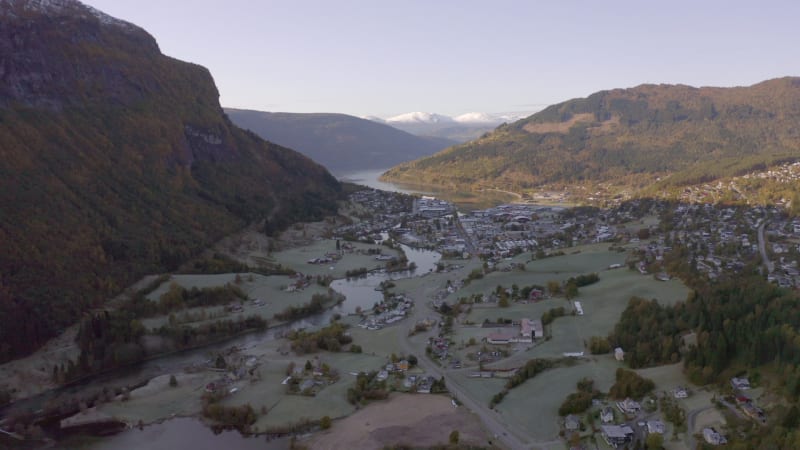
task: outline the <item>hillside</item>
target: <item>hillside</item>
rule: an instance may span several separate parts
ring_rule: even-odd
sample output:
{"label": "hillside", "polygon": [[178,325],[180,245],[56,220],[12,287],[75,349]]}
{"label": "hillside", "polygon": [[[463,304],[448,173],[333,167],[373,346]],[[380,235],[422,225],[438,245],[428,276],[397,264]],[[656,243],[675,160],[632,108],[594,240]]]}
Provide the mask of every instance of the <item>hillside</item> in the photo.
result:
{"label": "hillside", "polygon": [[343,114],[313,113],[306,114],[296,113],[276,113],[226,108],[226,112],[232,121],[239,126],[252,131],[265,139],[297,150],[323,165],[331,171],[339,174],[369,169],[381,169],[418,158],[431,155],[457,142],[441,138],[415,136],[387,125]]}
{"label": "hillside", "polygon": [[612,193],[639,192],[643,189],[669,189],[741,173],[800,158],[800,78],[789,77],[767,81],[748,87],[722,88],[707,87],[697,88],[680,85],[642,85],[634,88],[602,91],[585,98],[571,100],[551,106],[527,118],[501,127],[478,140],[450,148],[430,157],[397,166],[384,175],[384,179],[391,181],[412,181],[451,187],[495,187],[522,192],[545,188],[575,186],[591,189],[602,185]]}
{"label": "hillside", "polygon": [[341,187],[325,169],[298,153],[267,142],[230,124],[219,105],[217,89],[207,69],[162,55],[153,37],[134,25],[113,18],[73,0],[0,0],[0,191],[0,362],[28,353],[76,319],[145,274],[172,269],[219,238],[250,223],[259,223],[267,232],[299,219],[317,219],[333,211]]}

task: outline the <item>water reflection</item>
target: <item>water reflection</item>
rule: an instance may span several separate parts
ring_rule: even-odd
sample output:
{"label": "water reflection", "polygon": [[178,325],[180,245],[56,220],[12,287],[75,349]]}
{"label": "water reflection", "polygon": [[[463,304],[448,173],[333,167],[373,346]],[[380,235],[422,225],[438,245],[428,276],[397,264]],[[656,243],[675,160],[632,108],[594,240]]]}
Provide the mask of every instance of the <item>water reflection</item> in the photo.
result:
{"label": "water reflection", "polygon": [[383,297],[382,292],[376,290],[380,283],[387,280],[394,280],[423,275],[435,270],[436,264],[441,258],[441,254],[434,251],[412,248],[405,245],[401,246],[409,262],[413,262],[416,266],[416,270],[389,273],[383,272],[372,273],[364,277],[334,280],[331,284],[332,288],[346,296],[346,301],[333,312],[339,312],[343,314],[351,314],[356,312],[357,308],[364,310],[372,309],[375,303],[382,301]]}

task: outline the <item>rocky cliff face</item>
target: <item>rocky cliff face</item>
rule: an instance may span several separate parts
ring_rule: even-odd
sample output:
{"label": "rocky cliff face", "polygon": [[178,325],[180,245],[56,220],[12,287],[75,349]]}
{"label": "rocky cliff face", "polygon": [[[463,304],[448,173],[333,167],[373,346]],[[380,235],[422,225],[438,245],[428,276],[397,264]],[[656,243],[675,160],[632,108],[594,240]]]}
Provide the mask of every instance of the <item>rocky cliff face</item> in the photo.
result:
{"label": "rocky cliff face", "polygon": [[294,151],[267,142],[232,125],[218,104],[218,92],[207,69],[164,56],[151,36],[138,27],[113,18],[73,0],[0,0],[0,237],[0,361],[30,352],[89,308],[95,307],[143,274],[172,269],[224,235],[254,221],[270,231],[300,219],[317,219],[334,211],[340,188],[335,179],[322,167]]}

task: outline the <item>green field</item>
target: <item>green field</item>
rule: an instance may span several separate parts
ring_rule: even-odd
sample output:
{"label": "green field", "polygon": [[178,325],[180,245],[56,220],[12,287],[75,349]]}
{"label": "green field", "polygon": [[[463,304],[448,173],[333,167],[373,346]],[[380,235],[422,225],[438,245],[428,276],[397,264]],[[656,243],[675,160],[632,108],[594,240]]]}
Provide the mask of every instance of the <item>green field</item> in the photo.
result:
{"label": "green field", "polygon": [[[613,385],[616,368],[625,366],[610,355],[590,356],[584,344],[593,336],[607,336],[612,330],[631,297],[655,298],[667,305],[686,299],[689,291],[679,280],[663,282],[624,268],[607,270],[609,265],[624,262],[625,254],[608,250],[608,244],[598,244],[566,250],[581,252],[526,263],[526,271],[494,272],[455,293],[452,297],[468,296],[477,293],[488,294],[499,285],[506,287],[516,284],[520,287],[533,284],[545,285],[550,280],[562,281],[573,275],[597,272],[601,278],[597,283],[580,288],[577,300],[582,304],[584,315],[569,315],[555,319],[553,323],[545,327],[545,333],[551,337],[534,345],[518,344],[508,348],[518,350],[510,357],[486,367],[508,368],[521,366],[531,358],[561,358],[565,352],[585,352],[586,358],[578,360],[576,365],[548,370],[511,391],[496,408],[513,430],[527,430],[538,439],[545,441],[557,438],[560,424],[557,410],[568,394],[575,391],[577,382],[586,376],[595,380],[595,387],[605,392]],[[562,306],[568,311],[572,310],[572,303],[560,296],[535,303],[515,304],[505,308],[490,304],[474,305],[465,320],[478,325],[486,319],[493,321],[500,317],[508,319],[538,318],[549,309]],[[459,384],[464,386],[476,400],[488,403],[491,397],[502,389],[503,381],[496,379],[468,379],[467,370],[454,373]],[[677,386],[687,384],[680,364],[638,371],[654,380],[659,391],[668,391]],[[478,339],[497,330],[472,326],[456,326],[452,336],[457,348],[471,337]],[[477,347],[456,350],[456,356],[462,357]],[[516,257],[524,260],[524,255]]]}
{"label": "green field", "polygon": [[[355,252],[345,252],[341,260],[326,264],[308,264],[307,260],[324,257],[327,252],[336,252],[336,241],[331,239],[317,240],[308,245],[289,249],[278,252],[272,253],[271,257],[272,261],[307,275],[315,276],[320,275],[329,275],[335,278],[344,278],[347,271],[362,268],[372,269],[385,267],[385,263],[375,260],[375,255],[368,255]],[[380,245],[373,245],[361,243],[349,243],[357,250],[380,249],[385,255],[399,255],[399,252]]]}
{"label": "green field", "polygon": [[521,287],[537,284],[544,287],[548,281],[563,281],[573,276],[595,272],[599,273],[601,278],[610,265],[624,263],[626,254],[608,250],[609,244],[594,244],[564,249],[565,255],[530,261],[530,254],[523,254],[497,264],[501,267],[513,263],[525,263],[525,271],[518,270],[509,272],[497,271],[488,274],[481,279],[475,280],[455,294],[457,297],[468,296],[479,293],[488,293],[498,286],[510,287],[515,284]]}
{"label": "green field", "polygon": [[568,394],[575,392],[578,381],[585,377],[593,378],[596,388],[606,392],[614,382],[614,374],[619,364],[608,357],[591,362],[583,362],[571,367],[561,367],[545,371],[512,390],[496,408],[512,430],[526,430],[540,440],[558,439],[559,425],[558,409]]}
{"label": "green field", "polygon": [[[292,292],[287,292],[286,287],[294,281],[291,277],[280,275],[265,276],[258,274],[240,274],[241,281],[238,285],[248,296],[251,301],[242,302],[243,311],[238,313],[226,313],[224,306],[189,308],[184,311],[175,313],[179,318],[183,313],[197,314],[205,310],[211,321],[224,317],[231,320],[255,314],[271,321],[275,313],[281,312],[290,306],[298,306],[309,302],[314,294],[327,292],[327,288],[321,286],[313,282],[305,289]],[[226,284],[235,282],[236,274],[216,274],[212,275],[174,275],[157,289],[148,295],[150,299],[155,301],[168,290],[171,283],[175,283],[185,288],[196,287],[200,288],[222,286]],[[167,320],[166,315],[143,320],[144,327],[153,328],[165,324]],[[264,305],[258,305],[253,302],[256,298],[264,301]],[[195,322],[191,325],[196,325],[204,322]]]}

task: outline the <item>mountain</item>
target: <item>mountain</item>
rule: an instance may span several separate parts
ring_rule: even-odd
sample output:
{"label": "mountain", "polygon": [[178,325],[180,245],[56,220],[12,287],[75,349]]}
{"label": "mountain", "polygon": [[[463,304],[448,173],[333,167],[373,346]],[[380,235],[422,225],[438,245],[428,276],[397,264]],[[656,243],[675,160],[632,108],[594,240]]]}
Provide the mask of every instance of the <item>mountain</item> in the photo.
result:
{"label": "mountain", "polygon": [[[492,114],[480,112],[472,112],[453,117],[434,113],[422,112],[411,112],[384,119],[376,120],[388,124],[396,128],[418,136],[438,137],[462,143],[475,139],[488,132],[503,123],[516,120],[525,116],[518,113]],[[369,116],[369,121],[377,118]]]}
{"label": "mountain", "polygon": [[383,177],[390,181],[413,181],[424,184],[465,187],[493,187],[521,192],[547,187],[578,186],[595,188],[601,185],[615,193],[632,192],[655,188],[666,189],[743,173],[757,168],[800,158],[800,78],[788,77],[766,81],[749,87],[720,88],[714,87],[697,88],[683,85],[643,85],[633,88],[602,91],[585,98],[575,99],[551,106],[527,118],[502,126],[475,141],[452,147],[432,156],[394,167]]}
{"label": "mountain", "polygon": [[164,56],[153,38],[139,27],[106,15],[75,0],[0,0],[0,163],[0,362],[29,353],[91,308],[95,308],[145,274],[171,270],[227,234],[254,222],[268,232],[300,219],[318,219],[333,212],[342,187],[324,168],[294,151],[267,142],[234,126],[224,115],[212,77],[205,68]]}
{"label": "mountain", "polygon": [[453,118],[447,116],[434,113],[420,112],[412,112],[408,113],[402,114],[388,118],[384,121],[391,124],[431,124],[450,123],[454,122]]}
{"label": "mountain", "polygon": [[298,150],[336,173],[344,173],[368,169],[383,169],[407,161],[433,154],[458,142],[441,138],[416,136],[384,124],[347,115],[319,113],[311,114],[287,113],[277,113],[232,109],[225,109],[226,113],[234,123],[243,128],[251,130],[260,136],[273,142]]}

